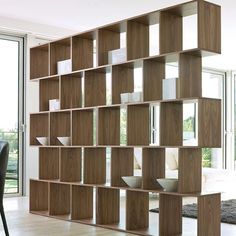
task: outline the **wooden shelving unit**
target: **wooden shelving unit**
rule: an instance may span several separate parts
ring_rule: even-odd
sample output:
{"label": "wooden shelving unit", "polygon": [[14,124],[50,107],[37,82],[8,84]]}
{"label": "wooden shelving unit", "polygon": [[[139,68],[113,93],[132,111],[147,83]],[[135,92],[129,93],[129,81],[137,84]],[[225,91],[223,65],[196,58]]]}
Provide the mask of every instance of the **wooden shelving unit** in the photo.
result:
{"label": "wooden shelving unit", "polygon": [[[182,198],[189,196],[196,197],[198,204],[198,222],[196,235],[220,235],[220,193],[201,193],[202,171],[202,147],[221,147],[221,100],[202,97],[202,57],[218,54],[221,50],[220,6],[204,1],[192,1],[164,9],[155,11],[139,16],[68,37],[51,43],[31,48],[30,80],[39,82],[39,112],[30,114],[30,145],[39,147],[39,179],[30,179],[30,212],[37,214],[116,230],[141,235],[156,235],[165,236],[182,234]],[[164,192],[157,183],[156,178],[165,178],[165,150],[168,146],[178,148],[179,167],[178,172],[178,192]],[[183,111],[185,103],[194,103],[196,107],[196,143],[187,146],[183,140]],[[165,66],[173,61],[178,65],[179,91],[177,98],[164,101],[162,85],[166,75]],[[191,15],[197,15],[197,48],[183,50],[183,18]],[[129,188],[120,177],[134,175],[134,151],[137,147],[142,149],[142,188]],[[135,91],[134,69],[138,64],[142,69],[142,87],[143,101],[121,104],[120,93],[131,93]],[[160,106],[159,123],[159,143],[152,145],[151,106]],[[126,61],[114,64],[108,64],[108,51],[122,48],[121,39],[125,34],[125,43]],[[159,223],[150,220],[149,205],[149,193],[159,193]],[[150,27],[155,24],[159,24],[159,54],[150,56]],[[57,61],[72,59],[72,73],[57,75]],[[49,111],[49,103],[50,99],[58,99],[60,103],[60,111]],[[56,137],[70,137],[69,146],[63,146]],[[121,191],[125,192],[126,204],[122,213],[120,201]],[[41,146],[36,137],[48,137],[49,143],[45,146]],[[127,112],[125,127],[121,127],[123,109]],[[107,184],[107,164],[110,160],[110,179]],[[126,143],[121,143],[121,136],[126,129]],[[107,80],[107,73],[111,73],[111,85]],[[111,97],[106,96],[110,88]],[[106,158],[109,152],[110,159]],[[211,223],[206,222],[206,217]]]}

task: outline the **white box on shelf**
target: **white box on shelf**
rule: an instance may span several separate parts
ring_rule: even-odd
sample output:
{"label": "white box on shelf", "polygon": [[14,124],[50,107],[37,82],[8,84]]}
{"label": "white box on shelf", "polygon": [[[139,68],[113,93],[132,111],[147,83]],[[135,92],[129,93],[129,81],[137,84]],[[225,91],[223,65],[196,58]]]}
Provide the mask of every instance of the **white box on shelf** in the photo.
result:
{"label": "white box on shelf", "polygon": [[132,93],[131,94],[131,102],[142,102],[143,100],[143,93],[141,92],[134,92]]}
{"label": "white box on shelf", "polygon": [[72,71],[72,60],[70,59],[66,60],[60,61],[57,62],[57,71],[59,75],[64,74],[71,73]]}
{"label": "white box on shelf", "polygon": [[122,93],[120,94],[121,100],[121,104],[128,103],[131,101],[131,93]]}
{"label": "white box on shelf", "polygon": [[127,53],[126,48],[119,48],[121,49],[112,50],[108,52],[108,63],[110,64],[114,64],[127,61]]}
{"label": "white box on shelf", "polygon": [[51,99],[53,100],[49,100],[49,111],[61,110],[60,109],[60,103],[59,99]]}
{"label": "white box on shelf", "polygon": [[163,90],[162,94],[163,96],[162,95],[163,100],[168,99],[174,99],[178,98],[179,94],[179,87],[180,89],[179,82],[179,78],[167,78],[169,79],[164,79],[162,84]]}

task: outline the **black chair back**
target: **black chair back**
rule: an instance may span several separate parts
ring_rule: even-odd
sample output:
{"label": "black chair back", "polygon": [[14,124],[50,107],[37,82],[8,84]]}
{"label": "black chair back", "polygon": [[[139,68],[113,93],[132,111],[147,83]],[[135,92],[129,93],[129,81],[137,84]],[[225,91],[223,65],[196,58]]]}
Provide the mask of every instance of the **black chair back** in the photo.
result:
{"label": "black chair back", "polygon": [[5,180],[7,168],[9,152],[9,146],[8,142],[2,141],[0,141],[0,207],[2,207],[3,201],[4,190]]}

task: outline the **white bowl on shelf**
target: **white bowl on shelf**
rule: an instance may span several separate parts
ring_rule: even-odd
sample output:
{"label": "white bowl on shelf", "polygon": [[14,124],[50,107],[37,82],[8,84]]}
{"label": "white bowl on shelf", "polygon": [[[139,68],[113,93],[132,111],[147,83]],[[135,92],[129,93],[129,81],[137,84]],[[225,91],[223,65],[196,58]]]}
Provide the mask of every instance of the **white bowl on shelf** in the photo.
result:
{"label": "white bowl on shelf", "polygon": [[158,184],[162,187],[164,191],[171,192],[176,192],[178,188],[178,179],[174,178],[159,178],[161,179],[157,179]]}
{"label": "white bowl on shelf", "polygon": [[57,137],[57,138],[60,142],[61,144],[65,146],[69,146],[70,144],[70,137]]}
{"label": "white bowl on shelf", "polygon": [[141,188],[142,184],[142,177],[140,176],[122,176],[123,181],[130,187],[133,188]]}
{"label": "white bowl on shelf", "polygon": [[44,146],[48,145],[48,137],[36,137],[36,139],[40,144]]}

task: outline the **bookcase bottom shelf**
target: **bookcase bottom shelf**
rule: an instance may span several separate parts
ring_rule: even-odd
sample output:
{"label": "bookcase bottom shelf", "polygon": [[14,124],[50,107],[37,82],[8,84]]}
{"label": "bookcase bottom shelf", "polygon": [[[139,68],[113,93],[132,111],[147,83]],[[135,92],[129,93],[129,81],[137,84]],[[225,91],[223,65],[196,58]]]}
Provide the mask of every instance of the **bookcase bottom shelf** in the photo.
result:
{"label": "bookcase bottom shelf", "polygon": [[[68,221],[74,223],[84,224],[89,226],[93,226],[115,231],[132,234],[134,235],[149,236],[160,235],[157,233],[159,229],[158,224],[152,223],[152,225],[150,225],[148,229],[132,230],[125,230],[124,227],[124,220],[118,224],[101,225],[97,224],[96,223],[94,218],[81,220],[72,220],[70,219],[70,215],[61,215],[55,216],[49,215],[49,211],[30,211],[31,214],[33,214],[59,220]],[[170,236],[197,236],[197,219],[183,217],[183,228],[187,228],[187,231],[182,233],[183,234],[175,234]],[[158,219],[159,215],[160,214],[154,213],[150,213],[150,219],[154,217],[157,218],[154,220]]]}
{"label": "bookcase bottom shelf", "polygon": [[[59,220],[67,221],[75,223],[83,224],[91,226],[100,227],[105,229],[114,230],[120,232],[128,233],[136,235],[148,236],[152,236],[157,235],[158,226],[155,222],[155,226],[154,223],[146,229],[134,230],[126,230],[125,227],[125,218],[120,219],[120,222],[116,224],[96,224],[96,222],[94,218],[89,219],[77,220],[71,220],[70,214],[66,215],[51,215],[50,216],[49,211],[30,211],[31,214],[33,214],[47,217]],[[150,216],[156,216],[155,219],[155,221],[158,219],[158,214],[150,212]]]}

